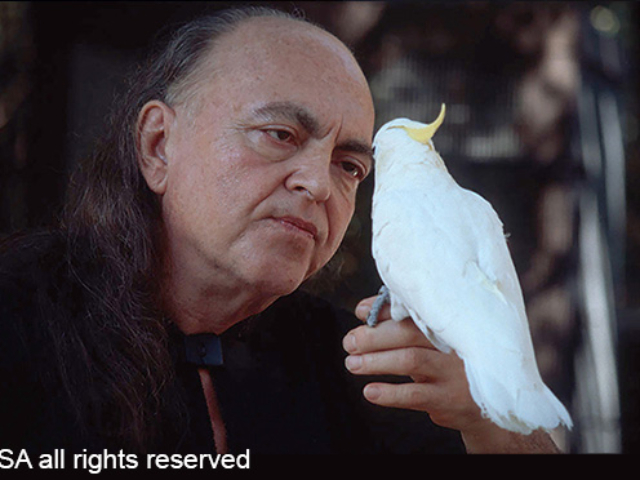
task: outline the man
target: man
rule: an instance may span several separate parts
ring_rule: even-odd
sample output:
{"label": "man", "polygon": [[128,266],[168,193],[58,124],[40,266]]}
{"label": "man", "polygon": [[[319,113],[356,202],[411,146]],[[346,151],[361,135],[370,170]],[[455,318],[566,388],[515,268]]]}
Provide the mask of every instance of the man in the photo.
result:
{"label": "man", "polygon": [[[216,20],[202,19],[185,26],[134,83],[114,124],[113,135],[71,185],[72,194],[61,231],[20,240],[3,258],[0,287],[4,354],[0,366],[3,388],[2,421],[21,433],[2,433],[2,441],[41,449],[64,445],[74,449],[125,448],[135,451],[241,451],[248,446],[262,452],[384,450],[409,422],[420,431],[403,436],[409,452],[428,444],[455,449],[458,429],[468,452],[555,451],[548,435],[519,436],[502,430],[482,418],[469,393],[461,360],[436,351],[410,322],[382,322],[375,330],[360,326],[347,333],[348,319],[321,302],[294,294],[299,285],[324,266],[338,248],[354,210],[357,186],[373,167],[371,147],[375,112],[366,80],[349,50],[336,38],[314,25],[271,11],[230,12]],[[361,375],[367,376],[364,395],[371,405],[360,405],[352,391]],[[335,345],[342,339],[347,353],[346,366],[354,375],[344,375],[335,362],[343,360]],[[369,382],[369,375],[411,376],[406,382]],[[371,404],[425,412],[395,420],[404,414]],[[356,315],[363,320],[372,298],[360,303]]]}

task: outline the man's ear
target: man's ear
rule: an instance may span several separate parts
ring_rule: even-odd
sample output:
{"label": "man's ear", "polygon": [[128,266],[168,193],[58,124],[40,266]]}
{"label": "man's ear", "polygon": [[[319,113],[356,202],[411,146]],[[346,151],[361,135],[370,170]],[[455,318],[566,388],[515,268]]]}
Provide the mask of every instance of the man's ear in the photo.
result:
{"label": "man's ear", "polygon": [[139,165],[142,173],[150,189],[157,194],[163,194],[166,188],[168,169],[168,158],[165,147],[175,115],[173,109],[161,101],[153,100],[144,105],[139,113],[137,125],[137,137],[139,149]]}

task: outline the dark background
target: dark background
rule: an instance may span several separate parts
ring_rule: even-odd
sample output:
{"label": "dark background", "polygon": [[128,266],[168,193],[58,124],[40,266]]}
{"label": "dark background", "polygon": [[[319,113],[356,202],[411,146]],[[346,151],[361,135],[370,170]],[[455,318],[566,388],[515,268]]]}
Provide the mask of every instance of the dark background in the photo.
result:
{"label": "dark background", "polygon": [[[640,321],[640,210],[638,146],[637,36],[638,8],[636,2],[259,2],[287,10],[299,9],[352,46],[371,84],[380,124],[399,115],[432,122],[443,102],[447,104],[447,118],[434,141],[453,175],[464,186],[482,194],[495,205],[510,235],[509,240],[527,303],[541,374],[572,412],[576,426],[571,433],[558,432],[556,438],[571,453],[640,451],[638,352]],[[105,114],[128,69],[139,60],[155,37],[195,15],[237,5],[241,2],[1,2],[0,7],[0,237],[19,230],[54,222],[62,201],[69,172],[100,135]],[[369,210],[372,177],[361,188],[357,212],[337,261],[339,279],[333,271],[306,286],[350,309],[361,298],[375,293],[380,283],[370,256]]]}

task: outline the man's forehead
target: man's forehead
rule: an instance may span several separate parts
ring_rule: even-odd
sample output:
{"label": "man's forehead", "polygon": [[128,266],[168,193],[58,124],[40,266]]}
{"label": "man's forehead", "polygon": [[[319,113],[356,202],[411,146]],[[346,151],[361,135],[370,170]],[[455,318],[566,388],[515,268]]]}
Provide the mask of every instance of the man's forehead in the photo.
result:
{"label": "man's forehead", "polygon": [[340,40],[330,33],[314,25],[301,20],[287,18],[273,17],[256,17],[247,20],[238,25],[234,31],[237,35],[245,37],[245,40],[253,38],[260,44],[264,44],[265,38],[273,40],[287,38],[291,38],[296,40],[309,39],[314,39],[323,42],[330,42],[345,47]]}
{"label": "man's forehead", "polygon": [[[276,105],[279,114],[295,117],[312,130],[325,130],[334,116],[346,115],[351,118],[367,119],[372,116],[373,106],[367,81],[359,66],[347,48],[338,39],[318,28],[296,20],[273,18],[250,19],[218,40],[212,51],[209,66],[202,72],[207,80],[202,86],[208,95],[236,105],[235,110],[246,114],[248,109],[267,102],[294,102],[308,107],[317,124],[312,126],[312,119],[299,109]],[[304,37],[296,36],[297,30],[308,32]],[[262,113],[273,113],[273,104],[269,110]],[[333,100],[338,104],[331,106]]]}
{"label": "man's forehead", "polygon": [[219,39],[213,53],[225,58],[228,67],[241,66],[240,58],[246,60],[251,59],[258,62],[262,61],[262,65],[269,62],[275,63],[280,62],[287,66],[294,66],[290,56],[295,55],[298,62],[305,61],[312,63],[319,61],[330,62],[337,62],[342,65],[335,65],[334,69],[342,68],[346,74],[352,76],[359,81],[366,81],[359,65],[347,47],[336,37],[320,28],[302,21],[292,19],[271,17],[259,17],[245,21],[234,30]]}

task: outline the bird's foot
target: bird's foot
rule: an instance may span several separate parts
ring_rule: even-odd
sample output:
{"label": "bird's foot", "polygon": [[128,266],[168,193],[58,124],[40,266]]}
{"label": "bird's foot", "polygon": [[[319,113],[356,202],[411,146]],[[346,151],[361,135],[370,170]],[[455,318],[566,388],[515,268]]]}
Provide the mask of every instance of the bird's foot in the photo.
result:
{"label": "bird's foot", "polygon": [[384,284],[378,292],[378,296],[373,304],[371,309],[367,318],[367,325],[371,327],[375,327],[378,322],[378,316],[381,309],[383,305],[390,302],[390,293],[388,288]]}

